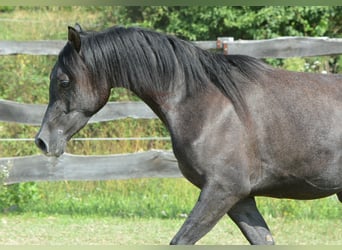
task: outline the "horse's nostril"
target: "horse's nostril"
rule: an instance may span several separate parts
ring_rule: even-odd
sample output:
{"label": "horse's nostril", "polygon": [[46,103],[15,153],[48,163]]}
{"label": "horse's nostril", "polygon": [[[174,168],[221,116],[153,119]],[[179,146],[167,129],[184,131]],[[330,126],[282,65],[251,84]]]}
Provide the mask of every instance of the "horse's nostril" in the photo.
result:
{"label": "horse's nostril", "polygon": [[48,148],[46,143],[40,138],[36,138],[35,142],[38,147],[45,153],[49,152],[48,151]]}

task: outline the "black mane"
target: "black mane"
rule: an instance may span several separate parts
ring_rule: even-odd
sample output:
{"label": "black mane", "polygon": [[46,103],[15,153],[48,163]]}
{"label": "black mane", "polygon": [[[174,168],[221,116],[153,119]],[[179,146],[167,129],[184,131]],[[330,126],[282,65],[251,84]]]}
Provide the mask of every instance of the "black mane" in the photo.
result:
{"label": "black mane", "polygon": [[192,94],[203,89],[209,84],[214,84],[230,99],[238,110],[244,110],[244,103],[241,90],[245,84],[257,81],[260,73],[268,69],[266,65],[254,58],[241,55],[226,55],[211,53],[201,49],[189,42],[177,38],[173,36],[161,34],[156,32],[139,28],[132,28],[114,27],[101,32],[81,32],[81,54],[88,69],[94,79],[104,79],[114,85],[134,89],[139,95],[139,91],[161,91],[172,90],[173,84],[181,79],[186,85],[187,94]]}

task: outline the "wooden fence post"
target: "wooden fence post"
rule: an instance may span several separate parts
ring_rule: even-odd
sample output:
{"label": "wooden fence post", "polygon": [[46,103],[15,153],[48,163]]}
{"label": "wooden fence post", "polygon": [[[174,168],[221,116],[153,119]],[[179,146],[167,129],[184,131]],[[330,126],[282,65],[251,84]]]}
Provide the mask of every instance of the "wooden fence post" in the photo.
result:
{"label": "wooden fence post", "polygon": [[217,39],[216,46],[217,44],[217,49],[223,49],[223,53],[224,55],[228,55],[228,43],[234,42],[234,38],[232,37],[218,37]]}

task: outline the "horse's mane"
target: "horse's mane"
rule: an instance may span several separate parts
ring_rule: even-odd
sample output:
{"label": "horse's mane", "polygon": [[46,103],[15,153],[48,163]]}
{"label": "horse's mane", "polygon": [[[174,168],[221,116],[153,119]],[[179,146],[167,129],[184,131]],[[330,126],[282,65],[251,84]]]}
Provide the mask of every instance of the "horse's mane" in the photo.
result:
{"label": "horse's mane", "polygon": [[113,27],[101,32],[81,32],[81,54],[94,79],[105,78],[116,85],[136,90],[162,91],[171,90],[174,85],[181,80],[186,84],[186,94],[193,94],[204,89],[209,84],[213,84],[223,92],[233,103],[237,110],[244,110],[244,102],[241,90],[247,84],[257,81],[261,73],[269,68],[266,65],[254,58],[241,55],[225,55],[212,53],[196,47],[193,43],[182,40],[175,37],[140,28]]}

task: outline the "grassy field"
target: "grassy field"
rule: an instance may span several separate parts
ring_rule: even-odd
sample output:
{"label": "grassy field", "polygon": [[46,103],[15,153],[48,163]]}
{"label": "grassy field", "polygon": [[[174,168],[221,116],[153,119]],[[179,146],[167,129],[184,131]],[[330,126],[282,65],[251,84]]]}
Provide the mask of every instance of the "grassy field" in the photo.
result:
{"label": "grassy field", "polygon": [[[15,197],[22,199],[17,205],[0,214],[0,245],[144,245],[167,244],[182,224],[196,201],[199,191],[183,179],[139,179],[135,180],[96,182],[49,182],[37,183],[31,186],[28,183],[25,192],[19,191]],[[277,244],[286,245],[342,245],[342,230],[341,223],[342,207],[336,197],[332,196],[325,199],[310,201],[282,200],[258,197],[257,202],[260,210],[274,235]],[[236,226],[227,216],[222,219],[214,229],[198,243],[203,244],[222,245],[229,244],[248,244]],[[30,187],[34,189],[31,193],[27,194]]]}
{"label": "grassy field", "polygon": [[[27,214],[19,216],[10,216],[6,217],[0,216],[0,245],[160,245],[167,245],[184,221],[180,219],[159,219],[153,218],[149,219],[135,218],[127,219],[108,217],[88,217],[50,216],[44,217]],[[278,245],[342,245],[342,229],[339,220],[323,220],[319,221],[313,220],[288,220],[280,218],[274,219],[268,218],[268,223]],[[243,237],[239,230],[227,217],[221,220],[214,229],[198,242],[199,245],[244,245],[248,244],[247,240]]]}
{"label": "grassy field", "polygon": [[[0,208],[7,213],[31,213],[42,215],[99,216],[110,216],[126,218],[138,217],[143,218],[154,218],[171,219],[184,218],[191,210],[198,198],[199,190],[183,178],[167,179],[159,178],[147,179],[77,182],[52,182],[30,183],[11,186],[0,192]],[[335,195],[324,199],[308,201],[277,199],[258,197],[257,202],[260,211],[265,217],[276,218],[322,220],[327,219],[340,220],[342,216],[342,206]]]}

